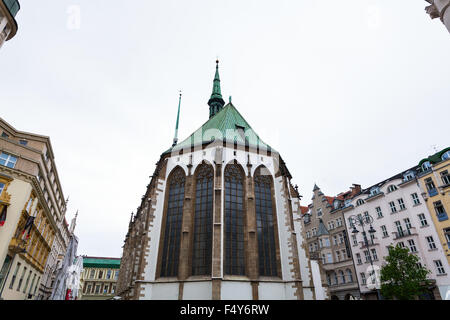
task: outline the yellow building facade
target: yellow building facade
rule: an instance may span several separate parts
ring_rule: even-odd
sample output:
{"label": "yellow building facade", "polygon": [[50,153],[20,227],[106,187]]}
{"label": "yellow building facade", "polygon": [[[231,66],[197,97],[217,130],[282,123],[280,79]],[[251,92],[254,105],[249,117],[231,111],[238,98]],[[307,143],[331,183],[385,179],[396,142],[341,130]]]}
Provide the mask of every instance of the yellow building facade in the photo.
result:
{"label": "yellow building facade", "polygon": [[66,207],[54,162],[50,142],[48,137],[18,131],[0,118],[0,299],[9,300],[15,300],[36,299],[39,293],[39,287],[47,268],[47,263],[56,237],[61,237],[61,231],[57,224],[64,219]]}
{"label": "yellow building facade", "polygon": [[119,273],[121,258],[93,257],[89,257],[85,256],[83,259],[83,271],[81,275],[81,286],[78,299],[85,300],[105,300],[113,298],[116,294],[116,286]]}
{"label": "yellow building facade", "polygon": [[428,209],[432,217],[437,232],[448,261],[450,264],[450,221],[449,217],[450,211],[450,147],[448,147],[427,158],[420,161],[419,164],[421,167],[422,172],[419,176],[419,184]]}

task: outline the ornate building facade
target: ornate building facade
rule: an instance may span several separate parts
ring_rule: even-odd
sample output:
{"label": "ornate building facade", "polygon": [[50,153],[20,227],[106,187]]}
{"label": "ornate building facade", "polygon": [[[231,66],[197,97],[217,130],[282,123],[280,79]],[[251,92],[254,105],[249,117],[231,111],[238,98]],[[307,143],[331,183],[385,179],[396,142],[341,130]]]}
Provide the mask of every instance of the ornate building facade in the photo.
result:
{"label": "ornate building facade", "polygon": [[315,293],[311,265],[302,235],[302,225],[300,221],[300,195],[291,184],[291,176],[279,153],[262,141],[231,102],[226,105],[221,94],[219,73],[217,64],[212,93],[209,102],[209,119],[187,139],[178,144],[175,137],[173,146],[162,154],[136,214],[132,214],[124,244],[122,260],[118,283],[118,294],[125,299],[315,299]]}
{"label": "ornate building facade", "polygon": [[20,9],[19,1],[15,0],[0,0],[0,49],[5,41],[9,40],[14,37],[17,31],[18,27],[15,18],[16,15]]}
{"label": "ornate building facade", "polygon": [[335,197],[325,196],[317,185],[315,185],[313,191],[312,203],[303,210],[303,219],[304,227],[303,232],[311,258],[317,260],[323,271],[322,279],[326,279],[326,284],[331,299],[336,300],[351,300],[360,298],[360,294],[347,233],[345,226],[343,213],[347,210],[349,201],[354,195],[359,193],[361,189],[359,185],[354,185],[350,191],[340,194]]}
{"label": "ornate building facade", "polygon": [[58,241],[62,240],[61,251],[65,251],[64,244],[65,230],[63,225],[66,211],[66,205],[56,167],[49,137],[18,131],[0,117],[0,299],[36,299],[39,294],[40,283],[57,260],[51,259],[52,249]]}
{"label": "ornate building facade", "polygon": [[79,291],[78,299],[85,300],[105,300],[113,298],[116,294],[116,288],[121,260],[120,258],[100,257],[95,257],[83,256],[83,271],[81,274],[81,287]]}
{"label": "ornate building facade", "polygon": [[[366,299],[378,299],[378,294],[376,290],[380,288],[379,279],[379,269],[385,264],[384,257],[389,255],[389,246],[408,248],[411,253],[417,255],[422,265],[432,272],[427,277],[432,281],[433,285],[429,287],[428,299],[445,299],[445,292],[450,282],[449,272],[450,268],[431,216],[423,197],[418,179],[420,173],[420,169],[416,166],[362,190],[349,201],[348,208],[344,213],[345,221],[351,247],[361,294]],[[364,232],[360,226],[354,226],[352,217],[360,216],[367,224]],[[371,262],[374,266],[375,273],[372,272]]]}
{"label": "ornate building facade", "polygon": [[[450,207],[450,148],[448,147],[420,161],[419,168],[418,178],[422,196],[430,213],[431,220],[436,228],[438,239],[435,240],[440,242],[444,250],[448,264],[450,264],[450,221],[449,217]],[[441,294],[443,298],[447,297],[450,298],[450,286],[445,287],[441,286]],[[450,274],[450,270],[445,272]],[[443,264],[440,268],[444,268]]]}

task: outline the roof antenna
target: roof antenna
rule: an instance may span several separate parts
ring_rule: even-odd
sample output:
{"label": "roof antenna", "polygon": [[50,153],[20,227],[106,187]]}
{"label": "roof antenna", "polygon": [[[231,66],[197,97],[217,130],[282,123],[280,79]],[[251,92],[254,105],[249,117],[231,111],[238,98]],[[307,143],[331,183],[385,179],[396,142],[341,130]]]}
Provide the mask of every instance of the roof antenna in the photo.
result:
{"label": "roof antenna", "polygon": [[179,94],[179,101],[177,117],[175,132],[175,136],[174,137],[172,147],[173,147],[177,144],[178,138],[177,139],[178,133],[179,118],[180,112],[181,99],[182,93],[180,89]]}

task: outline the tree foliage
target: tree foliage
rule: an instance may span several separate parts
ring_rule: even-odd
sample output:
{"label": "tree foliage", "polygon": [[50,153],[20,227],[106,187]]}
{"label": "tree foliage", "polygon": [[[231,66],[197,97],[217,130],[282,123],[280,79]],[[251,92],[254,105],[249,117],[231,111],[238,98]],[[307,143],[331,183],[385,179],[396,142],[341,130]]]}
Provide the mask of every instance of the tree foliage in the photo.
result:
{"label": "tree foliage", "polygon": [[383,259],[388,263],[381,268],[381,293],[384,298],[388,299],[411,300],[423,293],[425,293],[430,282],[427,278],[427,275],[431,272],[423,266],[418,265],[420,259],[415,255],[410,253],[407,248],[389,246],[389,255]]}

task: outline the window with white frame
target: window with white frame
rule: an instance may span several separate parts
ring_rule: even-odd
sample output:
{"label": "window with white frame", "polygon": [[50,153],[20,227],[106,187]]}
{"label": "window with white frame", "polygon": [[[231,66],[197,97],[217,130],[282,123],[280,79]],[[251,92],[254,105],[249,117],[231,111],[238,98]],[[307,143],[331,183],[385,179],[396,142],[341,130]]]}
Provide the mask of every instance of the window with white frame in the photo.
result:
{"label": "window with white frame", "polygon": [[422,168],[423,172],[428,171],[430,168],[431,170],[431,163],[428,161],[427,161],[422,164]]}
{"label": "window with white frame", "polygon": [[390,203],[389,201],[390,208],[392,213],[393,213],[397,212],[396,205],[395,207],[395,202],[391,201]]}
{"label": "window with white frame", "polygon": [[353,245],[357,245],[358,244],[357,241],[356,235],[353,234],[352,237]]}
{"label": "window with white frame", "polygon": [[420,223],[421,223],[421,226],[428,226],[428,225],[425,215],[422,213],[418,215]]}
{"label": "window with white frame", "polygon": [[443,185],[449,185],[450,183],[450,176],[448,172],[448,170],[447,170],[440,172],[442,183],[443,181]]}
{"label": "window with white frame", "polygon": [[388,193],[392,192],[398,189],[397,188],[395,185],[389,185],[387,191],[388,189]]}
{"label": "window with white frame", "polygon": [[411,229],[412,226],[409,218],[405,218],[404,221],[405,225],[407,230]]}
{"label": "window with white frame", "polygon": [[403,232],[402,225],[401,227],[401,222],[399,221],[395,221],[395,225],[397,229],[397,232],[400,234],[404,233]]}
{"label": "window with white frame", "polygon": [[369,250],[364,250],[365,260],[365,262],[369,262],[370,260],[370,254]]}
{"label": "window with white frame", "polygon": [[387,230],[386,226],[384,225],[381,226],[381,232],[382,230],[383,237],[387,237],[389,236]]}
{"label": "window with white frame", "polygon": [[411,194],[411,195],[414,205],[416,205],[420,204],[420,201],[418,196],[417,193],[415,193]]}
{"label": "window with white frame", "polygon": [[361,256],[360,253],[356,253],[356,257],[357,261],[358,264],[362,264]]}
{"label": "window with white frame", "polygon": [[417,249],[415,243],[413,239],[412,239],[408,240],[408,242],[409,248],[411,252],[417,252]]}
{"label": "window with white frame", "polygon": [[326,264],[326,259],[325,254],[322,254],[322,263],[325,264]]}
{"label": "window with white frame", "polygon": [[450,150],[442,154],[441,159],[443,161],[444,161],[450,158]]}
{"label": "window with white frame", "polygon": [[405,173],[403,178],[405,178],[402,180],[407,181],[409,181],[415,178],[413,177],[415,176],[413,172],[411,171],[409,171]]}
{"label": "window with white frame", "polygon": [[382,219],[383,215],[382,211],[380,207],[376,207],[376,209],[375,207],[377,215],[380,219],[381,217]]}
{"label": "window with white frame", "polygon": [[335,255],[336,253],[336,258],[337,260],[335,261],[339,262],[341,259],[340,251],[338,251],[340,250],[336,251]]}
{"label": "window with white frame", "polygon": [[339,236],[339,242],[340,244],[344,243],[344,238],[343,234],[340,233]]}
{"label": "window with white frame", "polygon": [[398,245],[398,247],[403,248],[405,248],[405,244],[403,242],[399,242]]}
{"label": "window with white frame", "polygon": [[437,270],[437,274],[445,274],[445,270],[441,261],[442,260],[434,260],[435,265]]}
{"label": "window with white frame", "polygon": [[373,261],[377,261],[378,260],[378,256],[377,255],[376,249],[372,248],[371,251],[372,255],[372,259]]}
{"label": "window with white frame", "polygon": [[404,202],[402,198],[397,199],[398,202],[400,207],[400,210],[404,210],[406,208]]}
{"label": "window with white frame", "polygon": [[314,228],[310,231],[312,231],[312,235],[315,236],[317,235],[317,230],[318,229]]}
{"label": "window with white frame", "polygon": [[366,283],[366,278],[365,273],[361,272],[363,273],[360,273],[361,281],[364,286]]}
{"label": "window with white frame", "polygon": [[309,252],[313,252],[313,244],[309,244]]}
{"label": "window with white frame", "polygon": [[360,199],[358,201],[357,199],[356,205],[358,206],[364,204],[364,200]]}
{"label": "window with white frame", "polygon": [[434,240],[432,236],[428,236],[427,238],[426,236],[427,243],[428,241],[429,249],[432,250],[436,249],[436,246]]}
{"label": "window with white frame", "polygon": [[324,247],[330,247],[330,241],[328,237],[323,239],[324,241]]}
{"label": "window with white frame", "polygon": [[10,168],[14,168],[16,164],[17,160],[17,158],[9,154],[2,152],[0,155],[0,164],[6,166]]}
{"label": "window with white frame", "polygon": [[333,237],[333,244],[336,245],[337,245],[337,237],[335,234]]}
{"label": "window with white frame", "polygon": [[323,244],[322,239],[319,239],[319,248],[322,248],[323,246]]}
{"label": "window with white frame", "polygon": [[334,221],[330,221],[329,220],[328,225],[329,230],[334,229],[335,225],[334,227]]}
{"label": "window with white frame", "polygon": [[347,256],[347,252],[346,249],[342,249],[344,250],[341,250],[342,254],[342,259],[345,260]]}
{"label": "window with white frame", "polygon": [[314,244],[314,251],[317,251],[318,249],[318,244],[316,241]]}
{"label": "window with white frame", "polygon": [[340,217],[336,219],[336,226],[339,227],[343,225],[342,218]]}
{"label": "window with white frame", "polygon": [[441,201],[439,200],[440,201],[433,202],[434,208],[439,221],[447,220],[448,218],[444,207]]}

